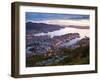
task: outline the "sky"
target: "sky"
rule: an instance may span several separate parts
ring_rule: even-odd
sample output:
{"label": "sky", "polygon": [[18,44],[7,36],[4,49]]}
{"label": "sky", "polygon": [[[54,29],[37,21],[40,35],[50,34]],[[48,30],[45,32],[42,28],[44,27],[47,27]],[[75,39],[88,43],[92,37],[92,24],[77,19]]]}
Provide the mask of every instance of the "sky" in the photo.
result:
{"label": "sky", "polygon": [[87,19],[88,20],[89,19],[89,15],[85,15],[73,14],[63,14],[49,13],[42,13],[30,12],[26,12],[25,14],[26,18],[26,22],[29,21],[37,21],[50,20],[58,20],[62,19],[60,20],[73,19],[71,20],[76,19],[74,20],[79,19]]}

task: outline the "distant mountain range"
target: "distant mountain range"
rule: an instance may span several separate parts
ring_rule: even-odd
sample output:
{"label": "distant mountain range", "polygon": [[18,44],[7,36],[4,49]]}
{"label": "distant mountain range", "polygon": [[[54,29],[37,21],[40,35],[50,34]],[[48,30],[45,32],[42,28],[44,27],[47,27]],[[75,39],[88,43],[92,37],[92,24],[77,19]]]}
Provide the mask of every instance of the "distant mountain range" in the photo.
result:
{"label": "distant mountain range", "polygon": [[[72,25],[67,24],[69,25],[59,25],[59,23],[53,24],[39,23],[31,22],[27,22],[26,25],[26,30],[28,31],[33,30],[38,33],[44,32],[45,33],[50,32],[61,29],[62,28],[68,27],[71,28],[86,29],[89,29],[89,26],[85,26],[81,25],[83,26],[75,25],[70,24]],[[57,26],[57,24],[58,24],[58,25]]]}
{"label": "distant mountain range", "polygon": [[46,33],[49,32],[50,32],[61,29],[61,28],[65,28],[62,26],[56,25],[52,25],[43,23],[39,23],[27,22],[26,25],[26,30],[33,30]]}

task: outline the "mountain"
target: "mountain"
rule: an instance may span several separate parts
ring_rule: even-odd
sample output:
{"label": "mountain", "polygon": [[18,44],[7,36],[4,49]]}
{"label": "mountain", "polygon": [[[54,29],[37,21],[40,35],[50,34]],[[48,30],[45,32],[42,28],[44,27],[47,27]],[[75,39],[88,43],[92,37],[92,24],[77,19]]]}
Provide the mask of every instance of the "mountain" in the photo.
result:
{"label": "mountain", "polygon": [[37,23],[41,23],[49,25],[56,25],[66,27],[68,27],[71,28],[69,27],[74,28],[85,29],[89,29],[89,24],[90,26],[89,20],[44,20],[42,21],[31,21],[29,22]]}
{"label": "mountain", "polygon": [[61,29],[61,28],[65,28],[63,26],[55,25],[42,23],[38,23],[28,22],[26,24],[26,30],[34,30],[40,32],[44,32],[45,33],[50,32]]}

